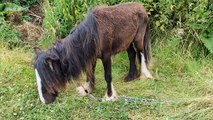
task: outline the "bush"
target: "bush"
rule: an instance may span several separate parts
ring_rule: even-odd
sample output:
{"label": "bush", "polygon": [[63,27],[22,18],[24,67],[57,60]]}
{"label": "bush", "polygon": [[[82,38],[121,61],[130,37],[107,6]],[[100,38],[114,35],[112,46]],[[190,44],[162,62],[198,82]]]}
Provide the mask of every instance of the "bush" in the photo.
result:
{"label": "bush", "polygon": [[[171,29],[177,31],[171,34],[178,35],[181,37],[180,42],[180,46],[185,46],[183,47],[197,54],[203,53],[208,53],[206,49],[206,48],[211,52],[213,53],[213,17],[211,12],[213,8],[213,6],[210,1],[206,0],[200,1],[180,1],[162,0],[158,1],[158,0],[155,1],[151,0],[147,1],[145,0],[145,5],[151,16],[152,23],[153,33],[157,33],[156,37],[159,37],[162,33],[167,34],[165,33],[170,33]],[[177,32],[178,30],[182,30],[184,34],[180,36]],[[191,47],[189,46],[196,46],[194,50],[189,48]],[[194,55],[198,57],[200,56],[198,55]]]}

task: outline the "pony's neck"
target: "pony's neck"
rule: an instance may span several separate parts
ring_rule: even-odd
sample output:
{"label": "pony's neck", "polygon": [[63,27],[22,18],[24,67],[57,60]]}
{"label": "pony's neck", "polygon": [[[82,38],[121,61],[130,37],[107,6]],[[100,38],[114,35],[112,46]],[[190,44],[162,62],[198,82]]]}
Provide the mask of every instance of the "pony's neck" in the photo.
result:
{"label": "pony's neck", "polygon": [[97,52],[96,40],[90,30],[85,28],[84,29],[80,27],[81,28],[76,28],[71,34],[64,39],[63,43],[66,52],[65,59],[67,63],[67,71],[68,71],[67,75],[70,77],[72,77],[77,78],[83,70],[84,71],[85,71],[88,64],[92,64],[89,62],[91,62],[96,58]]}
{"label": "pony's neck", "polygon": [[97,55],[98,52],[99,54],[99,43],[97,27],[92,11],[91,11],[83,22],[77,27],[73,30],[71,32],[63,41],[63,44],[66,52],[65,59],[67,63],[67,75],[70,77],[78,77],[82,71],[85,71],[87,66],[88,65],[96,59]]}

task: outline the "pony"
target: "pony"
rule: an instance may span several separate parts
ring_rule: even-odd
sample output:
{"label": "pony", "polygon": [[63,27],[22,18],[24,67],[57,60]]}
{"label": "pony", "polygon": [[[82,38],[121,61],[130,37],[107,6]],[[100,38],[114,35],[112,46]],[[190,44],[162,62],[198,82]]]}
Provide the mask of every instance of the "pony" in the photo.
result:
{"label": "pony", "polygon": [[[36,54],[34,65],[34,68],[36,77],[39,96],[40,100],[44,103],[53,103],[58,95],[59,90],[65,88],[66,84],[72,79],[77,79],[81,73],[86,73],[86,80],[85,84],[77,88],[77,91],[83,96],[91,92],[95,84],[95,77],[94,73],[97,59],[101,59],[104,70],[104,77],[107,84],[106,86],[107,90],[105,96],[106,100],[114,101],[118,98],[112,83],[111,64],[112,64],[111,59],[112,56],[123,51],[127,51],[130,66],[128,75],[124,79],[125,82],[130,81],[140,76],[147,78],[153,78],[148,68],[151,57],[151,53],[149,19],[145,9],[141,3],[125,3],[112,6],[103,5],[94,7],[88,11],[87,18],[71,31],[69,35],[62,39],[57,40],[52,47],[50,47],[46,52],[37,47],[33,48]],[[136,61],[137,57],[141,66],[141,73],[137,72]]]}

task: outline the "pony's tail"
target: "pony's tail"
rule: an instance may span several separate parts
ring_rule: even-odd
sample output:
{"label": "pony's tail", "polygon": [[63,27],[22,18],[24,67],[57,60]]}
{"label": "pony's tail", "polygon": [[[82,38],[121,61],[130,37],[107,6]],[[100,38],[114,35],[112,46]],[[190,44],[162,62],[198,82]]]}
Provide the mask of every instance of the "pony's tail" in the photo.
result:
{"label": "pony's tail", "polygon": [[[150,34],[150,30],[149,21],[146,28],[146,32],[144,37],[143,46],[143,53],[145,58],[145,62],[147,66],[149,66],[151,59],[151,47]],[[141,53],[139,52],[137,52],[137,56],[139,57],[137,57],[140,64],[141,64]]]}
{"label": "pony's tail", "polygon": [[150,27],[149,22],[148,22],[145,35],[144,38],[144,42],[143,51],[145,59],[146,64],[149,66],[151,59],[151,48],[150,33]]}

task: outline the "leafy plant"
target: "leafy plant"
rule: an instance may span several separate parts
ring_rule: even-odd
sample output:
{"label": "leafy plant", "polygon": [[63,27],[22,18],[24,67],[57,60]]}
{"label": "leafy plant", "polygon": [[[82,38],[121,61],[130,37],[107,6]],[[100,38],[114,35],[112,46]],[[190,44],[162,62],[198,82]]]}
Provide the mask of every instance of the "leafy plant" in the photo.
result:
{"label": "leafy plant", "polygon": [[29,8],[38,3],[42,1],[40,0],[2,0],[2,2],[7,2],[16,4],[23,7]]}
{"label": "leafy plant", "polygon": [[6,23],[6,21],[2,18],[4,17],[0,17],[0,33],[1,33],[0,37],[0,41],[4,42],[5,44],[6,45],[10,47],[11,48],[19,46],[23,44],[23,42],[20,38],[20,33],[14,28],[10,25]]}
{"label": "leafy plant", "polygon": [[68,34],[70,30],[74,25],[73,17],[70,15],[71,5],[71,0],[54,0],[52,4],[55,6],[53,10],[54,10],[54,15],[56,19],[57,17],[58,22],[60,23],[59,30],[58,32],[57,30],[57,36],[64,37]]}
{"label": "leafy plant", "polygon": [[[179,1],[163,0],[157,1],[159,0],[141,0],[144,4],[147,10],[150,15],[151,21],[151,27],[153,32],[152,36],[156,36],[153,38],[159,37],[163,34],[170,34],[179,35],[175,32],[173,33],[170,31],[177,31],[181,29],[183,30],[183,34],[178,36],[180,36],[181,37],[180,42],[180,46],[183,46],[182,49],[186,49],[194,54],[196,54],[195,57],[199,57],[199,53],[201,56],[203,53],[208,54],[207,48],[209,52],[213,52],[213,42],[212,44],[213,38],[212,36],[213,32],[213,13],[212,15],[213,6],[209,0],[187,1]],[[195,49],[191,49],[190,45],[191,46],[194,46]]]}
{"label": "leafy plant", "polygon": [[24,8],[13,3],[3,3],[1,4],[0,5],[0,15],[13,13],[16,12],[26,10],[26,8]]}

